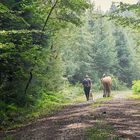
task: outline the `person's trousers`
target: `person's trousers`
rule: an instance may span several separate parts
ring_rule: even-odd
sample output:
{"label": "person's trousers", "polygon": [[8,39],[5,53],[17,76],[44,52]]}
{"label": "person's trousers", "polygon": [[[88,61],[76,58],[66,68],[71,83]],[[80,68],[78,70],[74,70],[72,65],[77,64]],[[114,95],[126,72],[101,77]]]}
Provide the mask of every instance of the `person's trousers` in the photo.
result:
{"label": "person's trousers", "polygon": [[91,87],[84,87],[84,90],[87,101],[89,100],[90,88]]}

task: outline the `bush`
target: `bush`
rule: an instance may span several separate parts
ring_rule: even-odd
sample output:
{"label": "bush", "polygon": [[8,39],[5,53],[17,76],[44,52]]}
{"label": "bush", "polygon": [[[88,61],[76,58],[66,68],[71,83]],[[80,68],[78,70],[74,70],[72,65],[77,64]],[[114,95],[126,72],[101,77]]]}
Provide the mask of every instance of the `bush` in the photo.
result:
{"label": "bush", "polygon": [[138,94],[140,94],[140,80],[136,80],[138,81],[133,81],[132,84],[133,84],[132,87],[133,93]]}
{"label": "bush", "polygon": [[123,90],[127,89],[126,83],[125,83],[121,81],[118,81],[120,80],[116,77],[114,76],[110,76],[112,77],[112,90]]}

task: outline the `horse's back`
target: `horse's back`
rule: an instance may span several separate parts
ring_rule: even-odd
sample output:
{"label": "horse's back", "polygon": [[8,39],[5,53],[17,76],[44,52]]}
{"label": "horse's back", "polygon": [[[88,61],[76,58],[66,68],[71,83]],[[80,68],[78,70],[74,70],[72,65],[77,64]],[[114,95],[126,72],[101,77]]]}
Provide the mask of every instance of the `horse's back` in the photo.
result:
{"label": "horse's back", "polygon": [[111,86],[112,82],[112,78],[109,76],[107,76],[101,79],[101,80],[103,84],[110,84]]}

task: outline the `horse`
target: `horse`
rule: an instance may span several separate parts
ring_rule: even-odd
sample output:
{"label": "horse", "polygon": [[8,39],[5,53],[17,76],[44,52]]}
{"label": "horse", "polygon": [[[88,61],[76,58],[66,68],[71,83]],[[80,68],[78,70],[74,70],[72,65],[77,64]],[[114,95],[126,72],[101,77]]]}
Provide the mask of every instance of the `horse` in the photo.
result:
{"label": "horse", "polygon": [[112,82],[112,78],[110,76],[106,76],[101,79],[101,80],[103,87],[103,97],[110,97],[111,90]]}

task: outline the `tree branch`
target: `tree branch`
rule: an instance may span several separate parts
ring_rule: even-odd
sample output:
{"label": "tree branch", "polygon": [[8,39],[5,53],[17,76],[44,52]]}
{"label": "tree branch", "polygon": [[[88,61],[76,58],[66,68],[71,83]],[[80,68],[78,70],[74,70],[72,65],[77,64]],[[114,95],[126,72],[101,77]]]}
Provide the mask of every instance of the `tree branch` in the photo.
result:
{"label": "tree branch", "polygon": [[44,25],[42,29],[42,31],[44,31],[48,21],[52,13],[52,12],[56,6],[58,1],[59,0],[56,0],[52,7],[51,8],[49,13],[45,21]]}

